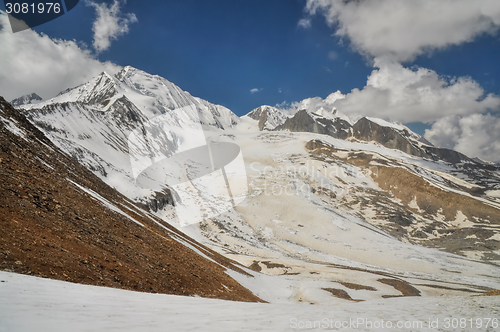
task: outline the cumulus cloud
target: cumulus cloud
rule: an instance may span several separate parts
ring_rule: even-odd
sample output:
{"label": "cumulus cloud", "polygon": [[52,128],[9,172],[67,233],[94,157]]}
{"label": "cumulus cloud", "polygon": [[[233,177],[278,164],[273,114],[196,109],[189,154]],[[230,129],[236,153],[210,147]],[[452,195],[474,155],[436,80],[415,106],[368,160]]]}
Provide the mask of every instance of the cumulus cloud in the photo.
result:
{"label": "cumulus cloud", "polygon": [[336,101],[346,97],[339,91],[335,91],[337,92],[332,93],[324,99],[320,97],[307,98],[301,101],[290,102],[284,101],[281,103],[274,105],[287,115],[293,115],[297,112],[301,110],[306,110],[310,112],[316,112],[323,108],[328,111],[332,111],[337,108],[334,105]]}
{"label": "cumulus cloud", "polygon": [[260,92],[262,89],[256,88],[254,88],[250,90],[251,95],[252,94]]}
{"label": "cumulus cloud", "polygon": [[336,101],[335,106],[341,111],[355,120],[363,116],[372,116],[405,123],[412,122],[432,123],[440,118],[452,115],[466,115],[485,112],[489,110],[497,110],[500,106],[500,97],[492,94],[485,95],[484,91],[479,84],[469,77],[451,78],[445,78],[440,76],[434,71],[424,68],[408,69],[398,63],[376,58],[375,63],[375,69],[368,78],[366,86],[362,89],[354,89],[341,100]]}
{"label": "cumulus cloud", "polygon": [[66,88],[81,84],[103,71],[113,74],[120,70],[119,66],[109,62],[103,63],[95,59],[88,50],[81,49],[75,42],[57,39],[52,39],[45,35],[41,35],[31,30],[27,30],[13,34],[10,28],[8,16],[0,11],[0,95],[4,96],[7,100],[11,100],[22,95],[34,92],[45,98],[50,98]]}
{"label": "cumulus cloud", "polygon": [[315,112],[322,108],[326,109],[330,111],[335,108],[335,103],[340,100],[344,99],[346,97],[339,91],[335,91],[337,92],[332,93],[324,99],[320,97],[307,98],[299,102],[293,102],[287,107],[287,111],[292,114],[300,110],[306,110],[310,112]]}
{"label": "cumulus cloud", "polygon": [[302,28],[307,29],[311,27],[311,20],[308,18],[302,18],[300,21],[299,19],[298,26]]}
{"label": "cumulus cloud", "polygon": [[130,24],[138,21],[134,13],[121,14],[121,0],[115,0],[110,6],[105,3],[97,3],[92,1],[88,1],[87,4],[95,8],[97,17],[93,24],[93,29],[94,35],[93,46],[97,52],[101,52],[109,48],[112,40],[115,40],[119,37],[127,33],[128,33]]}
{"label": "cumulus cloud", "polygon": [[470,41],[480,34],[496,32],[500,26],[500,0],[414,0],[410,1],[386,0],[361,0],[355,1],[333,0],[308,0],[305,9],[309,15],[320,14],[324,15],[328,24],[336,29],[336,36],[343,38],[348,38],[351,42],[353,47],[361,53],[371,57],[387,57],[394,61],[403,62],[412,60],[417,56],[429,50],[440,49]]}
{"label": "cumulus cloud", "polygon": [[433,144],[437,146],[448,148],[461,152],[470,157],[478,157],[484,160],[500,163],[500,118],[489,114],[474,114],[467,116],[453,116],[445,117],[435,122],[431,128],[426,130],[424,137]]}
{"label": "cumulus cloud", "polygon": [[500,0],[479,0],[475,1],[463,0],[417,0],[407,1],[385,0],[361,0],[355,1],[333,0],[308,0],[305,10],[309,15],[320,14],[326,18],[327,23],[335,29],[335,35],[349,40],[354,48],[373,62],[374,68],[364,88],[353,90],[335,104],[337,108],[354,119],[367,115],[384,118],[395,121],[432,123],[442,117],[453,115],[466,115],[494,110],[500,108],[500,97],[491,94],[486,95],[480,85],[469,77],[451,78],[440,77],[434,70],[422,68],[411,69],[404,67],[401,63],[412,60],[422,53],[470,41],[480,34],[497,32],[500,27]]}

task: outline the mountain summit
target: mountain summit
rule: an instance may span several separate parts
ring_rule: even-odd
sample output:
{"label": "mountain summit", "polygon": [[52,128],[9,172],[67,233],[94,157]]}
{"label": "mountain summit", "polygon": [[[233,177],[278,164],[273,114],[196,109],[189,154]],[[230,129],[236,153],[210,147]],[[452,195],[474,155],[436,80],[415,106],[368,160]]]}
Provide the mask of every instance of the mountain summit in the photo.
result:
{"label": "mountain summit", "polygon": [[42,101],[42,98],[38,95],[36,93],[32,93],[20,97],[13,100],[9,103],[14,107],[18,107],[24,105],[26,105]]}

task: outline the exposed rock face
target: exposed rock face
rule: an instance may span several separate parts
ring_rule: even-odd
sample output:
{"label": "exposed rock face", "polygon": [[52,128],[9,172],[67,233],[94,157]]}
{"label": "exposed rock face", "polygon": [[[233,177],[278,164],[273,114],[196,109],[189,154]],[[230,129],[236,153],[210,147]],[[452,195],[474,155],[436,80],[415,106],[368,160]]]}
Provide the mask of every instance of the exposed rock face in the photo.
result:
{"label": "exposed rock face", "polygon": [[154,193],[146,203],[137,203],[140,204],[145,209],[150,211],[157,212],[160,210],[164,209],[167,205],[172,205],[173,207],[174,203],[173,196],[171,191],[167,189],[162,190],[164,191],[158,192],[154,192]]}
{"label": "exposed rock face", "polygon": [[417,141],[409,139],[410,133],[406,130],[401,131],[391,127],[382,126],[376,123],[371,121],[364,117],[356,122],[353,127],[353,136],[360,140],[377,142],[388,148],[397,149],[409,154],[421,157],[427,157],[426,153],[422,150]]}
{"label": "exposed rock face", "polygon": [[310,132],[322,134],[327,134],[327,130],[322,126],[320,126],[306,110],[301,110],[296,113],[293,117],[286,120],[284,124],[279,126],[274,129],[277,130],[288,130],[294,132]]}
{"label": "exposed rock face", "polygon": [[[0,97],[0,205],[0,270],[10,271],[79,283],[133,290],[183,295],[197,295],[205,297],[244,301],[260,301],[257,297],[226,274],[226,268],[245,274],[236,264],[201,245],[153,215],[138,207],[131,201],[107,185],[91,172],[57,147],[16,110]],[[165,205],[168,198],[158,195],[157,201]],[[197,253],[202,252],[208,259]]]}
{"label": "exposed rock face", "polygon": [[25,95],[15,99],[11,101],[11,105],[14,107],[18,107],[18,106],[30,104],[34,102],[42,101],[42,98],[38,95],[35,93],[30,93],[32,94]]}
{"label": "exposed rock face", "polygon": [[[453,150],[435,147],[421,136],[413,132],[404,126],[390,123],[379,119],[371,119],[364,117],[359,120],[353,125],[343,117],[335,117],[336,111],[329,116],[325,116],[320,112],[312,112],[305,110],[300,110],[291,117],[287,117],[278,109],[268,106],[262,106],[245,115],[258,121],[259,130],[285,130],[293,132],[308,132],[322,134],[341,139],[353,137],[359,140],[376,142],[386,147],[399,150],[414,156],[435,160],[441,160],[452,164],[467,163],[491,170],[498,169],[497,165],[487,163],[469,158],[463,154]],[[388,125],[382,125],[378,122],[383,122]]]}
{"label": "exposed rock face", "polygon": [[328,135],[336,138],[345,139],[349,136],[351,124],[340,118],[331,119],[307,112],[305,109],[297,112],[294,116],[286,120],[283,124],[276,127],[275,130],[288,130],[294,132],[309,132]]}
{"label": "exposed rock face", "polygon": [[258,126],[259,130],[273,130],[278,126],[284,123],[288,118],[283,112],[276,108],[269,106],[265,105],[257,108],[248,113],[246,116],[250,118],[258,121]]}
{"label": "exposed rock face", "polygon": [[483,163],[476,160],[472,159],[461,153],[453,150],[435,147],[422,137],[412,132],[404,126],[400,128],[389,126],[383,126],[366,118],[362,118],[353,125],[353,137],[366,141],[374,141],[381,144],[386,147],[399,150],[411,155],[419,157],[426,158],[433,160],[441,160],[453,164],[464,163],[469,165],[469,167],[493,170],[497,169],[495,165]]}

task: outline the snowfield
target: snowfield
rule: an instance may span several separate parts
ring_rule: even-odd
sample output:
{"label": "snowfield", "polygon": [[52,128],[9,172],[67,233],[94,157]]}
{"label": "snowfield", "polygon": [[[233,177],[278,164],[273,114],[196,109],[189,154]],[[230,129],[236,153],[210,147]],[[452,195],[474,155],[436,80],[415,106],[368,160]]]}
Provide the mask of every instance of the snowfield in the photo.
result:
{"label": "snowfield", "polygon": [[[0,272],[0,332],[33,331],[41,332],[70,331],[139,331],[143,332],[158,331],[247,331],[348,330],[364,331],[385,330],[405,331],[498,331],[493,318],[499,319],[500,312],[498,297],[477,296],[443,297],[412,297],[385,299],[363,302],[347,302],[333,306],[301,304],[257,304],[157,294],[150,294],[76,284],[4,272]],[[460,324],[465,324],[468,328],[460,328]]]}

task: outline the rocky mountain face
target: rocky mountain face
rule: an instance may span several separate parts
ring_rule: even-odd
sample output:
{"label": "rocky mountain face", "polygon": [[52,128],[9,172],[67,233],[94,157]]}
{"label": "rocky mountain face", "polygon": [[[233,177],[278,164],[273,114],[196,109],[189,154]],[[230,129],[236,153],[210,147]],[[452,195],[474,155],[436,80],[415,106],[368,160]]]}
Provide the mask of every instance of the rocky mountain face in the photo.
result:
{"label": "rocky mountain face", "polygon": [[401,125],[395,125],[388,122],[377,119],[363,117],[353,125],[353,137],[357,139],[370,142],[373,141],[392,149],[397,149],[411,155],[422,157],[429,157],[422,148],[423,144],[429,147],[433,145],[425,140],[425,139],[409,130],[408,128]]}
{"label": "rocky mountain face", "polygon": [[[337,196],[332,195],[337,204],[335,208],[351,210],[349,206],[370,207],[370,212],[361,213],[366,220],[400,239],[435,247],[463,255],[467,248],[474,247],[491,248],[494,252],[484,251],[485,258],[497,261],[500,257],[499,244],[495,235],[496,225],[499,221],[498,206],[490,207],[488,201],[496,201],[495,195],[500,187],[500,168],[496,165],[479,161],[452,150],[435,147],[422,137],[403,125],[385,121],[381,119],[364,117],[353,123],[344,115],[335,111],[325,114],[325,110],[305,109],[297,112],[283,123],[268,130],[302,133],[316,133],[347,141],[327,144],[321,136],[308,142],[306,146],[314,158],[326,162],[332,158],[369,171],[376,169],[376,176],[372,178],[377,182],[378,189],[374,191],[362,189],[362,194],[343,203]],[[461,217],[465,210],[469,211],[467,216],[463,215],[463,219],[478,222],[466,227],[456,229],[453,223]],[[387,149],[402,151],[398,158],[390,157],[394,154]],[[387,148],[381,151],[369,146],[373,144]],[[434,189],[433,185],[444,186],[449,189]],[[483,228],[482,223],[493,225]],[[474,211],[466,209],[470,206],[474,206]],[[482,203],[476,202],[477,198],[486,202]],[[465,198],[471,194],[474,198]],[[453,192],[458,191],[463,194],[457,194]],[[417,207],[417,213],[412,209]]]}
{"label": "rocky mountain face", "polygon": [[[227,274],[228,268],[234,273],[248,275],[237,264],[201,245],[136,204],[106,184],[72,157],[62,151],[27,119],[0,97],[0,179],[2,186],[0,193],[0,270],[2,270],[79,283],[148,292],[198,296],[243,301],[261,301]],[[119,112],[117,105],[116,119],[128,115]],[[67,109],[68,105],[63,103],[61,110]],[[124,103],[119,97],[115,103]]]}
{"label": "rocky mountain face", "polygon": [[[426,157],[430,156],[426,152],[421,149],[422,145],[433,146],[422,137],[414,133],[405,126],[395,124],[379,119],[364,117],[354,123],[344,115],[333,109],[333,111],[327,111],[322,107],[318,109],[309,106],[309,109],[301,109],[294,113],[293,116],[285,116],[282,110],[266,106],[262,106],[250,112],[245,116],[258,121],[258,130],[272,130],[279,131],[284,130],[292,132],[307,132],[328,135],[332,137],[341,139],[354,138],[368,142],[373,141],[393,149],[397,149],[409,154],[422,157]],[[282,121],[272,121],[268,122],[269,112],[273,119],[279,119]]]}
{"label": "rocky mountain face", "polygon": [[304,110],[300,110],[292,117],[288,119],[282,124],[275,127],[274,130],[286,130],[294,132],[309,132],[328,135],[336,138],[345,139],[349,137],[351,125],[350,123],[339,117],[330,118],[319,115],[315,113],[311,113]]}
{"label": "rocky mountain face", "polygon": [[288,116],[278,109],[270,106],[265,105],[257,108],[253,110],[246,115],[245,116],[258,121],[258,126],[259,130],[272,130],[276,127],[282,124],[287,120]]}
{"label": "rocky mountain face", "polygon": [[35,93],[30,93],[32,94],[25,95],[15,99],[10,102],[10,104],[14,107],[18,107],[24,105],[26,105],[42,101],[42,98],[38,95]]}
{"label": "rocky mountain face", "polygon": [[[332,158],[351,165],[373,171],[371,178],[377,185],[376,190],[368,189],[352,196],[349,200],[336,202],[348,209],[359,204],[359,209],[366,220],[400,239],[471,257],[478,257],[477,253],[481,250],[484,260],[500,261],[500,243],[497,235],[500,225],[500,207],[498,201],[484,193],[484,188],[459,179],[467,177],[467,170],[456,168],[453,176],[447,176],[446,163],[426,162],[419,165],[407,160],[387,156],[376,150],[369,151],[340,149],[319,138],[308,142],[306,146],[313,158],[326,162]],[[488,174],[489,178],[498,180],[498,174]],[[469,249],[474,248],[474,255]]]}
{"label": "rocky mountain face", "polygon": [[[380,299],[395,296],[425,296],[446,295],[467,296],[483,292],[480,287],[500,288],[495,270],[500,272],[500,200],[495,190],[479,193],[483,189],[461,178],[466,178],[465,173],[450,174],[457,169],[442,161],[428,160],[377,144],[355,140],[344,140],[309,132],[270,131],[238,132],[236,128],[227,132],[241,148],[246,161],[249,193],[245,201],[230,211],[192,226],[188,232],[198,232],[196,239],[275,281],[275,290],[291,301],[311,303],[337,303],[339,296],[343,301]],[[409,291],[401,293],[395,292],[386,285],[396,285]],[[264,295],[258,294],[268,301],[273,300]]]}
{"label": "rocky mountain face", "polygon": [[472,160],[466,156],[458,152],[453,150],[435,147],[421,136],[414,133],[405,126],[395,124],[391,124],[383,120],[363,117],[353,125],[353,137],[360,140],[377,142],[388,148],[397,149],[411,155],[434,160],[442,160],[454,164]]}

